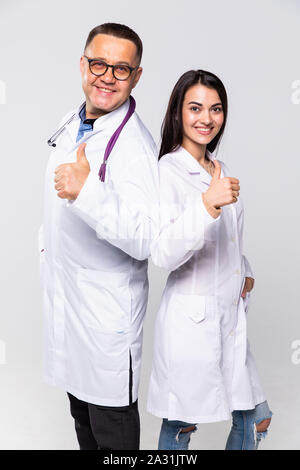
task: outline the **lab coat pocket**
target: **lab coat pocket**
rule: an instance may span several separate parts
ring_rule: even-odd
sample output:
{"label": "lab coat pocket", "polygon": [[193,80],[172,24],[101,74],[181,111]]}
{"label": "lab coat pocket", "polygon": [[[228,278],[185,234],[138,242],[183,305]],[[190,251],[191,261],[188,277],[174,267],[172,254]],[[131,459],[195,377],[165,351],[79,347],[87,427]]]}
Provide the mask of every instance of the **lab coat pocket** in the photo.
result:
{"label": "lab coat pocket", "polygon": [[202,375],[202,380],[206,373],[218,362],[220,345],[219,341],[218,326],[213,318],[214,312],[214,297],[191,294],[187,295],[176,293],[172,295],[169,306],[170,315],[169,328],[169,350],[170,360],[169,364],[172,377],[177,381],[185,384],[190,382],[196,373]]}
{"label": "lab coat pocket", "polygon": [[206,305],[205,300],[205,296],[193,295],[189,295],[186,304],[186,308],[187,308],[186,312],[188,315],[188,317],[196,323],[198,323],[204,320],[205,318],[205,307]]}
{"label": "lab coat pocket", "polygon": [[79,268],[77,276],[77,284],[80,291],[81,299],[81,308],[80,312],[86,326],[103,332],[112,333],[124,333],[128,331],[130,327],[131,315],[131,298],[128,284],[129,280],[128,272],[118,272],[94,270],[92,269]]}
{"label": "lab coat pocket", "polygon": [[206,297],[201,295],[193,294],[183,294],[177,293],[173,295],[174,309],[179,313],[193,322],[199,323],[205,319]]}

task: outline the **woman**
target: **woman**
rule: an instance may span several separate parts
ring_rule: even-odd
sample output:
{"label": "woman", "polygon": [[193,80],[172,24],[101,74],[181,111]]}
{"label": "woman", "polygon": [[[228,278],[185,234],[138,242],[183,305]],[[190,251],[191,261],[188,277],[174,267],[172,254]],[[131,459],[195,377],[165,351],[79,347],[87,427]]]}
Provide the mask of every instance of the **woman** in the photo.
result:
{"label": "woman", "polygon": [[242,253],[243,208],[239,193],[240,187],[238,179],[232,177],[224,163],[216,160],[212,153],[217,147],[225,127],[227,114],[227,95],[223,84],[214,74],[199,70],[186,72],[176,84],[170,99],[162,131],[162,141],[159,158],[161,219],[160,232],[152,247],[152,258],[154,263],[171,271],[163,295],[155,326],[154,354],[148,400],[148,411],[163,419],[159,442],[159,449],[187,449],[191,435],[197,428],[196,423],[216,422],[229,419],[232,412],[233,424],[225,449],[256,449],[261,438],[266,436],[272,413],[269,409],[246,338],[246,314],[249,298],[254,282],[252,271],[246,258]]}

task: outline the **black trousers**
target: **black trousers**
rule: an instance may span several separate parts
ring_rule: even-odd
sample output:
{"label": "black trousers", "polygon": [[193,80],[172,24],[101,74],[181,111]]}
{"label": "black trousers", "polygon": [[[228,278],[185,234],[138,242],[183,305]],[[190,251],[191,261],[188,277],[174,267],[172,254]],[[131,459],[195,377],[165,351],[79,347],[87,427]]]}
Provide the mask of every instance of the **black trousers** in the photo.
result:
{"label": "black trousers", "polygon": [[106,449],[113,450],[135,450],[139,449],[140,433],[140,422],[138,408],[138,401],[123,407],[115,407],[101,406],[90,404],[80,400],[68,393],[70,405],[71,414],[75,421],[75,428],[80,448],[80,450],[102,450]]}

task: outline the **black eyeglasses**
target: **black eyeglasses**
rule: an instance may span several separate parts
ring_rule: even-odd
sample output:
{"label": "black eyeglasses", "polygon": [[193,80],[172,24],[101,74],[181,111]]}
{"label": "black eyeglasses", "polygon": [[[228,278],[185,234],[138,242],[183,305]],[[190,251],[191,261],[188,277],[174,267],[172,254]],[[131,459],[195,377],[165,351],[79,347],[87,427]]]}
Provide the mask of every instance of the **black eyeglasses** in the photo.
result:
{"label": "black eyeglasses", "polygon": [[84,56],[88,61],[90,70],[92,74],[96,76],[100,76],[104,75],[107,71],[110,66],[112,69],[112,73],[115,79],[123,81],[128,79],[133,71],[139,67],[129,67],[131,66],[121,64],[113,65],[108,64],[102,60],[96,59],[91,59],[84,55]]}

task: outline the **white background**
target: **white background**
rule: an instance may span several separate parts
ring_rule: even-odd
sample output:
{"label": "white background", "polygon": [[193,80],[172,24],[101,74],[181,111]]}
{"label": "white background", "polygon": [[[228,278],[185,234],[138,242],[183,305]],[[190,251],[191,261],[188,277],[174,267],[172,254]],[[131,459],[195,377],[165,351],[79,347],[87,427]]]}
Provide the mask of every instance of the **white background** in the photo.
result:
{"label": "white background", "polygon": [[[292,363],[292,342],[300,338],[299,297],[299,140],[300,96],[291,86],[299,79],[300,5],[299,0],[211,0],[159,1],[115,0],[111,2],[72,0],[0,0],[0,88],[1,182],[0,187],[1,219],[0,390],[0,449],[77,449],[77,444],[65,394],[41,383],[42,319],[37,240],[37,232],[42,219],[42,201],[44,173],[49,151],[46,141],[55,130],[63,115],[83,101],[79,70],[79,60],[88,33],[96,25],[109,21],[128,24],[140,35],[144,43],[143,76],[134,92],[138,112],[158,143],[161,124],[172,88],[181,74],[190,69],[200,68],[215,72],[224,82],[229,94],[229,122],[218,158],[225,161],[240,182],[245,208],[245,251],[253,268],[256,280],[249,313],[249,337],[269,403],[274,415],[269,437],[262,445],[261,449],[300,449],[300,366]],[[150,298],[144,332],[143,371],[140,392],[140,407],[142,426],[141,449],[156,449],[160,420],[145,412],[147,389],[151,364],[153,323],[167,274],[150,265]],[[223,449],[231,422],[201,425],[192,438],[191,449]]]}

